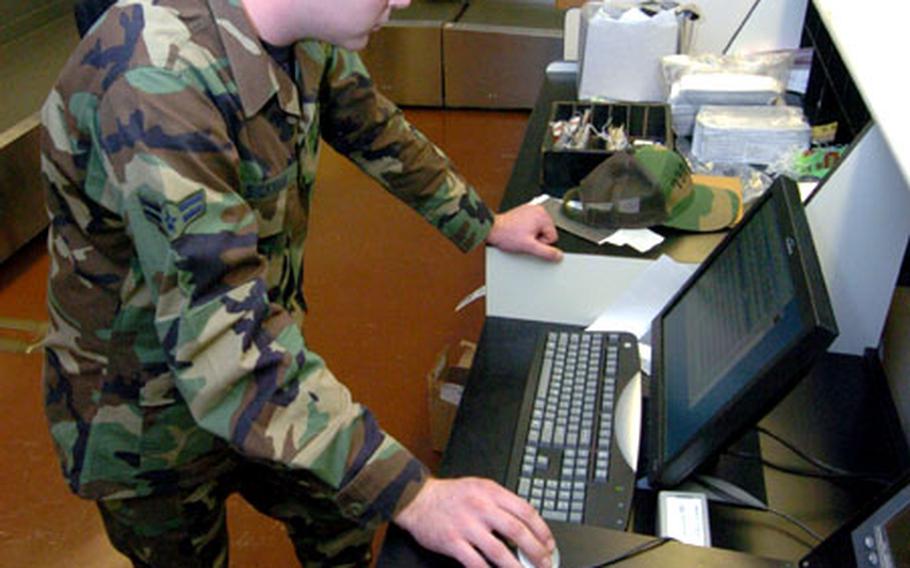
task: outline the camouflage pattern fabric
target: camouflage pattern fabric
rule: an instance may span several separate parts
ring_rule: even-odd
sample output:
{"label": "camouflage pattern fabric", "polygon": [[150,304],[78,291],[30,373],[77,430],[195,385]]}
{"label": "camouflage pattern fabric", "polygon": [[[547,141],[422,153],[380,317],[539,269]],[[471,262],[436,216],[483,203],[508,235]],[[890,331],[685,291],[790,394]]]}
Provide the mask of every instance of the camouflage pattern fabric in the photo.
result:
{"label": "camouflage pattern fabric", "polygon": [[167,493],[194,486],[222,472],[225,448],[309,473],[337,491],[335,498],[346,515],[364,524],[390,517],[417,492],[428,474],[424,466],[379,426],[306,344],[300,330],[305,305],[302,290],[303,255],[320,135],[466,251],[484,240],[493,222],[491,213],[443,155],[405,120],[399,110],[377,93],[357,55],[313,40],[294,45],[298,76],[291,78],[265,53],[237,0],[122,0],[86,33],[43,106],[42,161],[50,219],[49,331],[44,375],[47,414],[65,475],[76,494],[93,499],[122,499]]}
{"label": "camouflage pattern fabric", "polygon": [[[723,178],[702,175],[698,178],[708,183],[696,183],[688,165],[682,155],[663,146],[652,145],[639,148],[632,153],[617,152],[599,164],[581,181],[580,185],[567,191],[563,198],[562,212],[569,218],[595,227],[612,229],[649,227],[658,224],[688,231],[707,232],[722,230],[733,226],[741,219],[743,212],[741,192],[738,187],[731,187],[720,182]],[[583,202],[581,212],[572,204],[579,199]]]}
{"label": "camouflage pattern fabric", "polygon": [[139,567],[164,566],[171,568],[212,568],[228,566],[228,538],[225,520],[225,500],[230,494],[239,493],[260,512],[281,521],[285,526],[302,566],[315,567],[370,566],[373,533],[340,513],[332,488],[298,470],[289,470],[279,465],[233,458],[234,467],[217,478],[170,495],[120,500],[102,500],[97,502],[106,530],[113,545]]}
{"label": "camouflage pattern fabric", "polygon": [[665,196],[668,218],[661,222],[666,226],[689,231],[707,232],[720,230],[733,226],[742,216],[742,203],[741,194],[727,187],[693,183],[692,174],[683,156],[662,146],[655,145],[636,150],[634,155],[637,162],[652,175]]}

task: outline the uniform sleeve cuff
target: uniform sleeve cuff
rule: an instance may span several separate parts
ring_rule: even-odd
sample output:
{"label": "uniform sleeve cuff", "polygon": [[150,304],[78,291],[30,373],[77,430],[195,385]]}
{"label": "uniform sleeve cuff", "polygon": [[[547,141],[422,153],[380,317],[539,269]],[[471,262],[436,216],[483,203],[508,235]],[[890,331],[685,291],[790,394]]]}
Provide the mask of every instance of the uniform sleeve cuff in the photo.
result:
{"label": "uniform sleeve cuff", "polygon": [[429,470],[402,446],[393,441],[397,449],[391,452],[383,452],[384,456],[376,459],[361,470],[338,494],[338,501],[343,511],[363,525],[389,521],[400,511],[412,501],[430,476]]}
{"label": "uniform sleeve cuff", "polygon": [[463,252],[469,252],[485,242],[493,226],[494,220],[494,214],[479,197],[473,188],[468,188],[468,192],[460,201],[461,212],[453,216],[454,221],[449,223],[444,231],[452,242]]}

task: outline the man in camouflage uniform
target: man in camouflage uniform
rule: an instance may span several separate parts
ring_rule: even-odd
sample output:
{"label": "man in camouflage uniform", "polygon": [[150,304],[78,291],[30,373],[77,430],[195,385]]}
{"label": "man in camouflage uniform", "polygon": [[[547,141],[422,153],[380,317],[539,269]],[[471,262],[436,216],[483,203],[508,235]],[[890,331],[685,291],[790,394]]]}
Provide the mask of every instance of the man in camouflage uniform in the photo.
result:
{"label": "man in camouflage uniform", "polygon": [[379,427],[368,410],[357,404],[301,337],[303,252],[320,135],[466,251],[481,243],[558,260],[554,227],[539,207],[526,206],[495,217],[437,148],[407,123],[398,109],[376,92],[357,55],[344,48],[361,49],[372,31],[406,0],[202,0],[120,0],[89,30],[62,72],[43,109],[42,161],[51,220],[49,302],[52,328],[46,343],[45,385],[47,414],[65,474],[75,494],[97,501],[112,543],[138,566],[219,566],[227,564],[224,500],[237,491],[261,511],[284,522],[303,564],[332,566],[367,563],[373,529],[385,519],[398,523],[426,546],[471,565],[482,565],[481,554],[501,565],[518,566],[495,532],[514,542],[544,567],[553,544],[548,528],[528,504],[489,480],[440,480]]}

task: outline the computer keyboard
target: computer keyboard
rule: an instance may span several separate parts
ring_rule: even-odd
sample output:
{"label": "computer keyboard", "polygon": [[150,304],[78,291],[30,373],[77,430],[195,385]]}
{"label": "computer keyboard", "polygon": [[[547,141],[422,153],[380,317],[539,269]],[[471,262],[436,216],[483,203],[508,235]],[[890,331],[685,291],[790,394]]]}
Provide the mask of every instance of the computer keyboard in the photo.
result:
{"label": "computer keyboard", "polygon": [[579,331],[549,331],[539,346],[529,379],[514,443],[508,481],[518,494],[525,498],[548,520],[617,528],[625,525],[629,502],[634,485],[634,471],[623,464],[611,465],[611,457],[617,451],[613,442],[613,413],[617,394],[628,375],[634,374],[638,364],[637,348],[629,348],[631,336],[617,333],[590,333]]}

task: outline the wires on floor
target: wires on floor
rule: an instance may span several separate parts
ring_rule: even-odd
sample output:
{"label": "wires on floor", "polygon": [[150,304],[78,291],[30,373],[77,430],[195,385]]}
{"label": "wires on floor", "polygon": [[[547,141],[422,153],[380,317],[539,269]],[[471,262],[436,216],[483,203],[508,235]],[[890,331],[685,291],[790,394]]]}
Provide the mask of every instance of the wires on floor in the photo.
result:
{"label": "wires on floor", "polygon": [[713,501],[719,504],[727,504],[770,513],[794,525],[818,542],[822,541],[823,537],[797,518],[784,512],[772,508],[744,490],[724,480],[704,475],[694,477],[694,482],[725,499],[720,501]]}
{"label": "wires on floor", "polygon": [[676,541],[672,538],[660,537],[645,542],[613,558],[598,564],[591,565],[589,568],[602,568],[615,565],[632,558],[656,549],[670,542]]}

